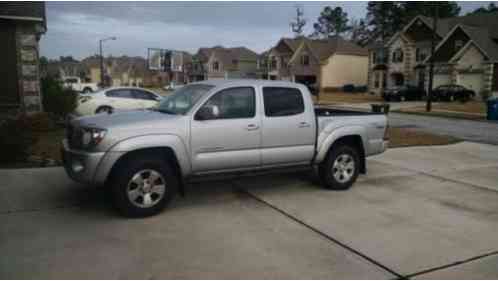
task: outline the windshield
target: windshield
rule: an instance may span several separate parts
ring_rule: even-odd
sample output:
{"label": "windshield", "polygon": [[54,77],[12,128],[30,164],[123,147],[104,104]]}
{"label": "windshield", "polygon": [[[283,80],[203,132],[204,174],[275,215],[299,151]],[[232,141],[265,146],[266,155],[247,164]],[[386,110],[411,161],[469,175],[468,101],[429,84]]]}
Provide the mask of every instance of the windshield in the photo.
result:
{"label": "windshield", "polygon": [[183,87],[175,91],[170,95],[164,98],[155,110],[171,114],[180,114],[182,115],[189,111],[197,102],[204,95],[215,86],[212,85],[200,84],[191,84]]}

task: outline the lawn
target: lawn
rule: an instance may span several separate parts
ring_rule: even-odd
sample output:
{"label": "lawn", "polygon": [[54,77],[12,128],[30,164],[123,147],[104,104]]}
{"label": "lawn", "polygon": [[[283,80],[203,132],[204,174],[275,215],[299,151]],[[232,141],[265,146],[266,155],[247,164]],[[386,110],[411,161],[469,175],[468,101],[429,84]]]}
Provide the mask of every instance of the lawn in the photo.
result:
{"label": "lawn", "polygon": [[419,131],[411,129],[401,128],[395,128],[391,127],[389,130],[389,135],[390,139],[389,148],[401,147],[416,146],[439,145],[444,145],[456,143],[460,141],[459,139],[453,137],[437,135],[429,133]]}
{"label": "lawn", "polygon": [[433,105],[431,112],[426,112],[425,106],[415,107],[403,109],[399,110],[399,112],[406,113],[420,114],[425,115],[467,119],[476,120],[481,120],[486,119],[486,105],[484,102],[476,101],[470,101],[465,103],[455,102],[441,102]]}
{"label": "lawn", "polygon": [[350,103],[379,103],[383,102],[382,98],[377,95],[373,95],[366,93],[351,93],[337,92],[331,93],[321,92],[318,98],[314,96],[313,97],[314,102],[318,104],[327,104]]}

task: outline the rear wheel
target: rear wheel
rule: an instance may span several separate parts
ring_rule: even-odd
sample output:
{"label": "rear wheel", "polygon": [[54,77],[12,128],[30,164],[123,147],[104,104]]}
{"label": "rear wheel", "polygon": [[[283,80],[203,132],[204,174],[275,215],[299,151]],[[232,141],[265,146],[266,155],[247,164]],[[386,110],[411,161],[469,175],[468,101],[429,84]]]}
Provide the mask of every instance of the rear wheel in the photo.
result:
{"label": "rear wheel", "polygon": [[169,202],[178,188],[178,181],[170,164],[156,155],[150,154],[140,154],[139,157],[130,158],[119,166],[119,175],[114,175],[111,181],[111,186],[115,205],[122,215],[129,217],[144,217],[156,214],[163,210]]}
{"label": "rear wheel", "polygon": [[319,168],[319,175],[323,185],[328,189],[337,190],[344,190],[350,188],[357,178],[359,172],[360,162],[359,154],[356,148],[346,144],[341,144],[331,150],[323,163],[322,162]]}
{"label": "rear wheel", "polygon": [[92,89],[87,87],[87,89],[86,87],[83,91],[83,93],[92,93]]}

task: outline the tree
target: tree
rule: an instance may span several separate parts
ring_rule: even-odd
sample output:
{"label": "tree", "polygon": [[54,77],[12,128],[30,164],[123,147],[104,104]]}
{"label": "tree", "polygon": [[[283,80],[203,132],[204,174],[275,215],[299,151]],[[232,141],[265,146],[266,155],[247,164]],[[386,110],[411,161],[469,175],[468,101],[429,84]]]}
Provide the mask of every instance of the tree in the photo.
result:
{"label": "tree", "polygon": [[369,1],[367,7],[366,23],[371,30],[370,39],[378,38],[382,40],[385,40],[393,35],[397,31],[399,30],[402,25],[402,9],[400,4],[396,2],[379,2]]}
{"label": "tree", "polygon": [[438,11],[438,15],[440,18],[455,17],[459,15],[461,9],[456,2],[452,1],[439,1],[435,2],[419,1],[408,1],[400,3],[403,13],[403,20],[405,25],[418,15],[425,15],[431,17],[434,12],[434,6],[437,5]]}
{"label": "tree", "polygon": [[353,19],[351,20],[350,29],[348,35],[349,40],[361,46],[365,46],[367,44],[370,37],[370,32],[364,19],[356,20],[358,19]]}
{"label": "tree", "polygon": [[313,24],[314,31],[312,35],[314,37],[328,38],[332,36],[340,35],[344,33],[350,29],[348,25],[348,17],[347,13],[343,11],[341,7],[337,7],[333,9],[327,5],[323,10],[318,18],[317,22]]}
{"label": "tree", "polygon": [[498,6],[495,5],[495,3],[489,3],[487,7],[480,7],[474,10],[473,12],[467,13],[467,15],[482,14],[486,14],[496,12],[498,12]]}
{"label": "tree", "polygon": [[429,2],[425,1],[421,2],[417,1],[395,2],[374,2],[372,1],[368,3],[367,10],[367,25],[372,30],[370,38],[378,38],[384,40],[392,36],[404,26],[409,23],[412,19],[418,15],[424,15],[430,17],[433,15],[434,5],[437,5],[438,9],[439,18],[453,17],[458,16],[461,9],[455,1],[445,1]]}
{"label": "tree", "polygon": [[294,32],[296,38],[302,36],[303,30],[304,27],[306,23],[306,19],[303,18],[304,13],[303,9],[297,6],[296,7],[296,16],[293,22],[292,20],[290,24],[293,34]]}

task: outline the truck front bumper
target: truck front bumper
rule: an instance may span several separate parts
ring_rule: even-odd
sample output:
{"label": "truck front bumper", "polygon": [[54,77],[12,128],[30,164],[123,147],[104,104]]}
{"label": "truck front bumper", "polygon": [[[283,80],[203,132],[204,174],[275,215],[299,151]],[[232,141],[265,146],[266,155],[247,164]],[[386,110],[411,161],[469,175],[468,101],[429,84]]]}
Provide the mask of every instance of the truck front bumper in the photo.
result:
{"label": "truck front bumper", "polygon": [[95,184],[95,175],[98,168],[99,164],[104,156],[104,152],[90,152],[71,150],[68,145],[66,138],[62,143],[61,153],[64,167],[69,177],[75,181],[82,183],[89,184]]}

